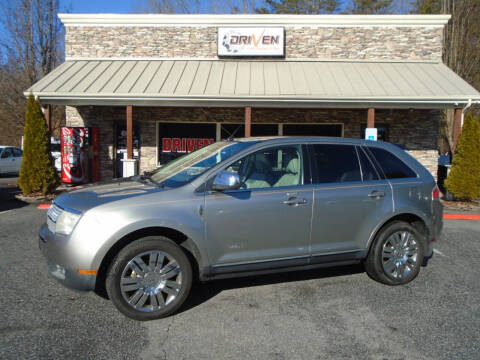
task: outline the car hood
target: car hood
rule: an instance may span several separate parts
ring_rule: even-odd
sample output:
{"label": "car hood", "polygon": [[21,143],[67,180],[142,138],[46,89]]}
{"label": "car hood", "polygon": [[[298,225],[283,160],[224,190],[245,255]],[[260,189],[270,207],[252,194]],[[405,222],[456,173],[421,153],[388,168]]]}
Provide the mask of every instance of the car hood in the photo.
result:
{"label": "car hood", "polygon": [[84,212],[94,207],[108,203],[133,197],[140,196],[157,192],[167,191],[147,182],[145,183],[129,178],[102,183],[90,185],[79,186],[68,192],[61,195],[54,200],[54,203],[63,208],[67,208],[81,212]]}

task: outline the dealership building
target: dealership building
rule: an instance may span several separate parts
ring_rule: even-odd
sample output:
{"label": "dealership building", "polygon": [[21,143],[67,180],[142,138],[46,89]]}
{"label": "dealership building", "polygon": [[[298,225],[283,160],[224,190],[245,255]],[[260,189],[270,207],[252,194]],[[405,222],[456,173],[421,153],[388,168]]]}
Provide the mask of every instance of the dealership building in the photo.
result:
{"label": "dealership building", "polygon": [[249,136],[306,135],[364,138],[366,128],[376,128],[377,139],[401,145],[436,175],[440,122],[443,108],[454,109],[454,140],[459,138],[464,110],[474,103],[480,102],[480,94],[442,63],[443,31],[450,15],[158,15],[60,14],[66,29],[65,62],[25,92],[36,96],[50,114],[50,105],[66,105],[66,126],[98,127],[100,139],[100,171],[102,180],[124,175],[123,163],[131,164],[141,172],[152,169],[180,155],[224,138]]}

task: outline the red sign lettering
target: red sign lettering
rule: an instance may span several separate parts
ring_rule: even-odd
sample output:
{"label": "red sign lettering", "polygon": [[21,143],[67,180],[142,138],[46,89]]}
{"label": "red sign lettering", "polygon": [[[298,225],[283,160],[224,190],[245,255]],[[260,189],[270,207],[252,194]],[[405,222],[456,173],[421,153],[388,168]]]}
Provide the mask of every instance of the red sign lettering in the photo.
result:
{"label": "red sign lettering", "polygon": [[171,144],[172,140],[171,138],[163,138],[162,141],[162,151],[165,152],[171,152],[172,150]]}
{"label": "red sign lettering", "polygon": [[172,152],[181,152],[181,139],[179,138],[173,138],[172,141]]}
{"label": "red sign lettering", "polygon": [[184,153],[188,152],[189,153],[199,149],[215,142],[215,140],[211,138],[210,139],[206,138],[162,138],[162,152],[169,152]]}

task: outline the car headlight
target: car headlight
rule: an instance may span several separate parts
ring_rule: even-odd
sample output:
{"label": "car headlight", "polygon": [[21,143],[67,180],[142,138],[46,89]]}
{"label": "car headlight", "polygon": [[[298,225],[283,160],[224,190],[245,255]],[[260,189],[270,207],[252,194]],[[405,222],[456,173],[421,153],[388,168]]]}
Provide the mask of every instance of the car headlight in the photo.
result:
{"label": "car headlight", "polygon": [[61,234],[66,235],[70,234],[77,223],[81,216],[82,215],[72,213],[67,211],[62,211],[56,222],[56,227],[55,232]]}

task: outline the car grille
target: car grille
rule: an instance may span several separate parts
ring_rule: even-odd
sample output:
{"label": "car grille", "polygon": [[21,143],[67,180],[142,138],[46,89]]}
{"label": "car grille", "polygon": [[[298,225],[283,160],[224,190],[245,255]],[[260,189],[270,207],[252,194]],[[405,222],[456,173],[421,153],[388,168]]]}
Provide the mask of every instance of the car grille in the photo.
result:
{"label": "car grille", "polygon": [[54,204],[53,203],[47,213],[47,223],[48,227],[51,232],[55,232],[56,224],[58,218],[61,214],[63,210],[61,208]]}
{"label": "car grille", "polygon": [[55,223],[63,210],[61,208],[54,204],[52,204],[47,213],[47,217]]}

